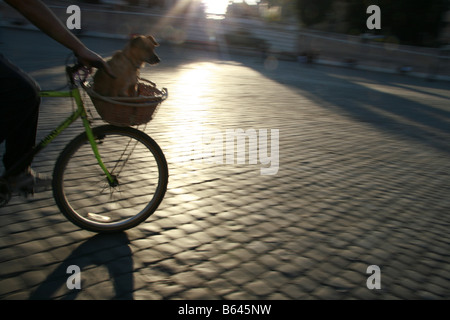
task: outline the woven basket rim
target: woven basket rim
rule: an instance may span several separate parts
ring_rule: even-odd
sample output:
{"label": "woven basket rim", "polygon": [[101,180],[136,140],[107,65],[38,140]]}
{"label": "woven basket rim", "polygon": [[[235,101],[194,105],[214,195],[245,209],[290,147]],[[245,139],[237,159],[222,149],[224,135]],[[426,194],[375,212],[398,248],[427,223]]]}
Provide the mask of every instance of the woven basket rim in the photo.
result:
{"label": "woven basket rim", "polygon": [[139,80],[143,80],[146,82],[150,83],[159,94],[155,96],[149,96],[127,97],[113,97],[105,96],[101,95],[94,91],[92,87],[92,83],[89,83],[83,87],[85,90],[92,99],[97,99],[106,102],[118,105],[128,106],[135,107],[148,107],[157,105],[167,98],[167,89],[163,87],[160,91],[154,83],[150,81],[143,78],[139,78]]}

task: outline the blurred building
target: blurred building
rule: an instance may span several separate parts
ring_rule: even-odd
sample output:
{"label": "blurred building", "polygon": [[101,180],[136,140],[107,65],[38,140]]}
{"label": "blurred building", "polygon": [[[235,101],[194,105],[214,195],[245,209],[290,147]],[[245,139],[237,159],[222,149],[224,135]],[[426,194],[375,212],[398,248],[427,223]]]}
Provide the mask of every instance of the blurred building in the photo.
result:
{"label": "blurred building", "polygon": [[83,2],[93,4],[97,4],[101,5],[101,4],[117,6],[124,6],[129,5],[129,6],[152,7],[157,7],[164,8],[169,7],[175,4],[178,0],[81,0],[81,2]]}

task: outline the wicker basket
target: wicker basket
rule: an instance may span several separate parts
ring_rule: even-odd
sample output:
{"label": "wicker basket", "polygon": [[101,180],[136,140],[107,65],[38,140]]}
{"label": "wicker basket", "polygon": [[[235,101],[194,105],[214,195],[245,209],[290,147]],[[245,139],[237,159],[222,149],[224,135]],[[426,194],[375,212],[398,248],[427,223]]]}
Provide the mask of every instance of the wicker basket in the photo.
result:
{"label": "wicker basket", "polygon": [[141,77],[138,86],[138,92],[139,96],[135,97],[107,97],[100,95],[93,90],[91,85],[84,88],[90,97],[97,111],[103,120],[114,125],[124,127],[144,124],[149,122],[152,118],[160,103],[167,98],[167,91],[165,88],[161,90],[157,89],[154,83]]}

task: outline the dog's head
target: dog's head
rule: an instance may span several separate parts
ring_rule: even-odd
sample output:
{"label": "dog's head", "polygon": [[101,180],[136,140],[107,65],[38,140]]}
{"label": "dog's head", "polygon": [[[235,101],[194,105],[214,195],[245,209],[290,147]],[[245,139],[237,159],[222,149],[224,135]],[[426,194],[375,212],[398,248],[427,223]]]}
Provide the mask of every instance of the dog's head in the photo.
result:
{"label": "dog's head", "polygon": [[160,58],[158,56],[155,52],[155,48],[159,46],[159,45],[152,35],[148,36],[139,35],[133,37],[130,41],[128,45],[128,49],[131,55],[137,60],[142,62],[146,62],[152,65],[156,64],[160,62]]}

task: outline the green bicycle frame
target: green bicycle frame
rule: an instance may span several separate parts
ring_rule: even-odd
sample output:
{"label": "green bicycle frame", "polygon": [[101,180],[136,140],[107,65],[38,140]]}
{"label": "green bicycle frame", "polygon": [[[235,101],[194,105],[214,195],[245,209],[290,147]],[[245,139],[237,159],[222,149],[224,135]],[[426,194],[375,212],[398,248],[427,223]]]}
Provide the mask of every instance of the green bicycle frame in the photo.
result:
{"label": "green bicycle frame", "polygon": [[49,144],[77,119],[81,117],[88,139],[98,163],[105,174],[110,184],[114,184],[115,180],[104,164],[101,158],[87,115],[78,87],[74,87],[69,91],[40,91],[39,96],[42,97],[64,97],[73,98],[77,104],[77,109],[55,129],[53,130],[36,145],[23,159],[7,172],[5,172],[4,177],[8,177],[14,173],[26,163],[33,159],[36,154],[38,153]]}

